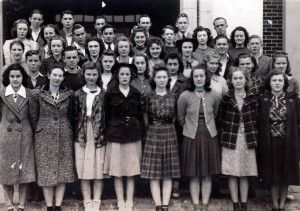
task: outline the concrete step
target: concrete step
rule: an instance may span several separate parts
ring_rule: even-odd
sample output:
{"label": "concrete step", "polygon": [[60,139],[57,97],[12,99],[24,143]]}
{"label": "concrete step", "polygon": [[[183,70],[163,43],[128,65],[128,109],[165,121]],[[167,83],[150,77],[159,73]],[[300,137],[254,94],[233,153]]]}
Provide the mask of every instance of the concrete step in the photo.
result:
{"label": "concrete step", "polygon": [[[248,205],[248,211],[267,211],[271,210],[271,199],[267,198],[259,199],[250,199]],[[170,204],[169,211],[193,211],[193,206],[189,198],[183,198],[177,199],[172,199]],[[209,206],[209,211],[232,211],[232,202],[228,199],[211,199]],[[134,211],[151,211],[155,210],[155,206],[152,199],[148,198],[134,198]],[[82,202],[77,200],[66,200],[63,202],[62,211],[83,211]],[[114,211],[118,210],[116,200],[109,199],[107,200],[103,200],[101,207],[101,211]],[[40,203],[31,203],[27,204],[25,211],[46,211],[45,201]],[[300,211],[300,200],[294,200],[286,203],[286,211]],[[5,210],[4,204],[0,204],[0,211]]]}

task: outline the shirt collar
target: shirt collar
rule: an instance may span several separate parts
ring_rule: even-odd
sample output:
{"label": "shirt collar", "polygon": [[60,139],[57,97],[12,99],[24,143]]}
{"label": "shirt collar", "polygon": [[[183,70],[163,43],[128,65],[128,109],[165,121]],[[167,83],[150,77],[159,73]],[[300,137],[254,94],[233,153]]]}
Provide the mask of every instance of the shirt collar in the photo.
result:
{"label": "shirt collar", "polygon": [[15,94],[22,96],[24,98],[26,98],[26,90],[24,86],[22,84],[21,86],[17,93],[13,90],[12,86],[9,84],[6,88],[5,92],[5,96],[7,96]]}
{"label": "shirt collar", "polygon": [[[80,72],[81,70],[80,66],[77,65],[78,74]],[[65,66],[64,69],[65,72],[70,72]]]}
{"label": "shirt collar", "polygon": [[29,77],[34,80],[41,76],[42,77],[44,76],[39,72],[38,71],[38,75],[34,77]]}
{"label": "shirt collar", "polygon": [[88,94],[92,94],[97,95],[101,92],[101,88],[97,86],[97,91],[94,93],[89,92],[92,90],[88,89],[86,85],[85,84],[82,88],[83,91]]}
{"label": "shirt collar", "polygon": [[[105,48],[105,49],[109,49],[108,48],[109,45],[103,41]],[[114,50],[114,46],[113,43],[110,43],[110,46],[112,50]]]}

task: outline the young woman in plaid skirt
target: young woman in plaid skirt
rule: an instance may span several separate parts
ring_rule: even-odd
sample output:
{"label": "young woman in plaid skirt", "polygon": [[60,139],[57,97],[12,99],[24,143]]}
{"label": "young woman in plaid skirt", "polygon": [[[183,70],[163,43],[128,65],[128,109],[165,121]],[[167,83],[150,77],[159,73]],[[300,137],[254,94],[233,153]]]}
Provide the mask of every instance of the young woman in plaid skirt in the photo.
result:
{"label": "young woman in plaid skirt", "polygon": [[[196,66],[191,73],[191,77],[188,81],[188,89],[180,95],[178,102],[178,120],[183,126],[183,133],[184,137],[182,147],[182,157],[181,161],[182,175],[190,177],[190,182],[189,184],[191,197],[194,205],[194,210],[197,211],[203,210],[204,211],[208,210],[208,203],[212,186],[212,175],[221,174],[221,162],[217,132],[215,121],[218,112],[218,108],[221,97],[222,96],[210,88],[210,79],[208,70],[205,69],[205,66]],[[202,183],[201,191],[202,195],[202,209],[199,203],[200,189],[200,184]]]}
{"label": "young woman in plaid skirt", "polygon": [[[238,210],[247,211],[247,206],[248,190],[249,186],[248,179],[249,176],[257,176],[256,154],[255,150],[257,142],[257,126],[256,122],[257,114],[257,101],[255,95],[247,90],[247,75],[246,70],[239,68],[232,69],[232,74],[229,78],[230,82],[230,91],[221,99],[219,114],[219,122],[221,131],[220,142],[222,146],[222,174],[229,176],[229,181],[228,183],[231,196],[233,202],[234,210]],[[240,206],[238,193],[240,188],[241,208]],[[238,184],[238,179],[240,183]]]}
{"label": "young woman in plaid skirt", "polygon": [[[163,211],[161,210],[167,211],[170,199],[172,188],[172,179],[180,177],[179,157],[178,152],[178,147],[175,127],[174,124],[176,113],[176,98],[174,94],[167,90],[167,85],[169,85],[169,76],[167,67],[164,65],[154,65],[153,79],[150,83],[154,90],[147,95],[144,104],[144,119],[145,123],[148,128],[142,164],[142,178],[150,179],[150,189],[156,206],[156,210]],[[160,182],[162,180],[162,187],[161,189]]]}

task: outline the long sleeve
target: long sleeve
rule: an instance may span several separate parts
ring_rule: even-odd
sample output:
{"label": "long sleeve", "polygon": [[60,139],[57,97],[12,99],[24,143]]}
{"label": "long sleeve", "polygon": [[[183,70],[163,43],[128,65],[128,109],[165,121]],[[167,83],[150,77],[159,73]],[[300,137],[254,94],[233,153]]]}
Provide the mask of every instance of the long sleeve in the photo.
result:
{"label": "long sleeve", "polygon": [[3,52],[4,56],[5,64],[6,65],[11,63],[10,46],[11,40],[6,40],[3,45]]}
{"label": "long sleeve", "polygon": [[183,126],[183,125],[185,122],[185,118],[186,112],[187,102],[184,95],[182,93],[179,97],[177,105],[177,118],[179,123]]}

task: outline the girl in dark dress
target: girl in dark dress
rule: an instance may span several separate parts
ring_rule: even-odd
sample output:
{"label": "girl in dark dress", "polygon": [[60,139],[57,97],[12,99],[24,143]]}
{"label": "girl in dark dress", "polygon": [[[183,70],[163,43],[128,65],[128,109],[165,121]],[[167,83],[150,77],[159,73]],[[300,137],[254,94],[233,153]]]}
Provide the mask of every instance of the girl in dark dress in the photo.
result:
{"label": "girl in dark dress", "polygon": [[259,130],[258,159],[259,175],[263,182],[271,188],[273,210],[284,210],[288,187],[288,185],[299,185],[299,137],[300,113],[300,102],[297,94],[287,92],[288,84],[288,80],[285,74],[282,71],[277,70],[270,72],[270,74],[266,81],[266,92],[260,97],[259,116]]}
{"label": "girl in dark dress", "polygon": [[241,53],[250,53],[250,51],[247,47],[249,36],[248,32],[247,31],[244,27],[238,26],[233,30],[231,34],[230,39],[232,43],[232,49],[231,47],[228,51],[228,53],[233,60],[236,60]]}
{"label": "girl in dark dress", "polygon": [[[180,178],[179,160],[177,139],[175,127],[174,125],[176,113],[176,98],[174,94],[168,91],[167,87],[169,78],[168,69],[162,65],[158,66],[154,66],[153,78],[151,82],[153,89],[146,97],[144,104],[144,117],[145,125],[148,127],[142,165],[142,178],[150,179],[150,189],[156,206],[156,210],[168,210],[168,207],[171,195],[172,187],[172,178]],[[159,185],[162,180],[162,187]]]}
{"label": "girl in dark dress", "polygon": [[99,38],[95,36],[96,37],[87,38],[86,45],[86,53],[88,60],[93,62],[96,64],[97,68],[98,71],[101,72],[101,57],[103,52],[105,48],[102,40]]}
{"label": "girl in dark dress", "polygon": [[[184,137],[182,147],[182,174],[190,178],[190,192],[194,206],[195,211],[201,210],[205,211],[208,210],[208,204],[212,186],[212,176],[221,173],[221,162],[218,139],[218,135],[215,120],[217,116],[221,95],[214,91],[210,87],[210,79],[208,70],[206,70],[204,66],[194,67],[190,80],[188,78],[189,85],[188,89],[181,94],[178,100],[178,119],[183,127],[183,133]],[[202,202],[202,209],[200,209],[199,199],[200,191],[200,184],[202,184],[201,188]]]}
{"label": "girl in dark dress", "polygon": [[137,26],[133,28],[131,36],[131,42],[133,45],[133,50],[134,54],[141,53],[146,53],[147,46],[146,48],[147,37],[146,32],[144,28],[140,26]]}

